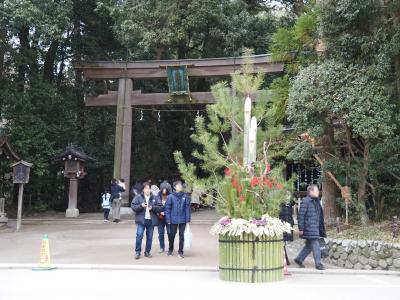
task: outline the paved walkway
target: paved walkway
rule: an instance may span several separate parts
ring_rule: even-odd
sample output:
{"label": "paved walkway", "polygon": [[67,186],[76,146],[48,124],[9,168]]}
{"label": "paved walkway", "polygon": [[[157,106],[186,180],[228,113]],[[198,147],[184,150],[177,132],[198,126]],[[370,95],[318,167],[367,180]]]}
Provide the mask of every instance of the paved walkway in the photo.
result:
{"label": "paved walkway", "polygon": [[339,300],[347,299],[358,300],[374,300],[383,298],[387,300],[398,300],[400,293],[400,280],[399,276],[355,275],[306,274],[296,274],[286,277],[282,282],[256,284],[227,282],[219,280],[217,272],[194,272],[152,271],[126,270],[128,271],[68,270],[36,271],[26,270],[0,270],[0,280],[1,284],[0,299],[15,300],[25,299],[36,300],[55,299],[59,300],[70,299],[100,300],[107,299],[139,299],[154,300],[175,298],[180,299],[227,299],[232,300],[255,299],[278,299]]}
{"label": "paved walkway", "polygon": [[[117,224],[113,223],[104,223],[100,214],[81,215],[79,219],[70,219],[47,217],[43,220],[39,218],[24,219],[23,229],[16,233],[12,227],[0,230],[0,263],[38,263],[41,238],[44,233],[49,235],[51,258],[53,263],[67,264],[69,263],[80,264],[146,264],[167,265],[182,264],[192,266],[216,266],[218,262],[217,237],[209,234],[210,225],[218,218],[214,211],[206,210],[194,213],[191,227],[193,234],[193,250],[187,252],[184,261],[180,260],[177,256],[169,257],[164,254],[159,254],[158,232],[155,228],[153,240],[153,259],[143,258],[139,260],[134,260],[135,225],[130,216],[123,217],[122,222]],[[10,221],[11,226],[15,225]]]}
{"label": "paved walkway", "polygon": [[[149,259],[143,257],[139,260],[134,260],[135,226],[132,215],[126,214],[122,216],[122,222],[118,224],[112,223],[103,223],[101,213],[82,214],[76,219],[66,219],[63,214],[46,214],[23,219],[23,226],[21,231],[15,233],[15,220],[10,220],[8,228],[0,228],[0,263],[17,264],[33,264],[38,263],[41,238],[44,233],[49,235],[52,264],[96,264],[119,265],[165,265],[208,267],[218,267],[218,239],[209,233],[210,228],[219,218],[215,211],[209,209],[194,212],[191,225],[193,236],[193,249],[186,252],[184,260],[178,259],[177,256],[169,257],[165,254],[159,254],[158,231],[154,231],[152,254],[153,258]],[[288,246],[289,257],[291,262],[304,243],[302,240],[298,240]],[[313,268],[312,257],[305,262],[308,267]],[[129,208],[126,213],[131,213]],[[290,267],[296,267],[293,263]]]}

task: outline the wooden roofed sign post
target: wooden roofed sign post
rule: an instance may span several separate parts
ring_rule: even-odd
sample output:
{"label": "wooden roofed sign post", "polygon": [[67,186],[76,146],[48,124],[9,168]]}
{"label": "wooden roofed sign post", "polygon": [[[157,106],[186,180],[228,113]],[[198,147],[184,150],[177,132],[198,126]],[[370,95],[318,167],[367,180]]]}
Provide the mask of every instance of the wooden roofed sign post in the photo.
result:
{"label": "wooden roofed sign post", "polygon": [[[242,57],[199,59],[164,60],[126,62],[108,62],[74,63],[75,69],[82,70],[85,80],[118,80],[118,91],[109,91],[105,94],[96,96],[85,96],[85,106],[116,106],[117,110],[113,177],[118,179],[123,178],[128,188],[130,181],[131,157],[132,127],[132,106],[160,105],[177,104],[171,101],[171,95],[189,95],[187,104],[208,104],[216,102],[210,92],[189,92],[188,76],[197,77],[226,76],[240,69],[241,65],[248,63],[252,63],[254,67],[254,72],[275,73],[283,71],[283,64],[272,61],[271,56],[267,54]],[[132,89],[133,80],[142,79],[159,79],[168,78],[169,93],[143,93]],[[123,195],[123,204],[128,202],[129,188]]]}
{"label": "wooden roofed sign post", "polygon": [[[12,175],[13,179],[13,183],[19,185],[18,196],[17,220],[16,229],[18,231],[20,230],[22,222],[23,196],[23,192],[24,184],[27,184],[29,182],[30,168],[34,165],[21,159],[17,153],[13,150],[11,146],[7,135],[4,130],[0,128],[0,160],[4,160],[15,161],[10,165],[13,169]],[[7,223],[8,221],[7,215],[6,215],[4,210],[5,198],[0,198],[0,223]]]}

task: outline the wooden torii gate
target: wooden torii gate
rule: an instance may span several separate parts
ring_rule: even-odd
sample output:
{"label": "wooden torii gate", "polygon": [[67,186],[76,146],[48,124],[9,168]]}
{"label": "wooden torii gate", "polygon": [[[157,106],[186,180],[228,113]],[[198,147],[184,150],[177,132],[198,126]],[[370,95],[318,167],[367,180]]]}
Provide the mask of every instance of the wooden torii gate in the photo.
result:
{"label": "wooden torii gate", "polygon": [[[116,130],[115,139],[114,166],[113,177],[125,179],[126,187],[130,187],[131,151],[132,127],[132,106],[158,105],[175,104],[169,101],[170,97],[170,93],[143,93],[132,89],[133,80],[142,79],[152,79],[167,78],[166,66],[187,66],[188,73],[190,77],[204,77],[229,75],[240,69],[241,65],[251,62],[253,64],[255,72],[272,73],[283,72],[283,64],[279,63],[273,62],[271,56],[267,54],[242,57],[218,58],[198,59],[166,60],[139,61],[133,62],[119,62],[103,61],[87,63],[78,63],[74,64],[75,69],[83,72],[84,79],[89,80],[118,80],[118,91],[109,91],[105,94],[94,97],[90,96],[85,96],[85,106],[117,106]],[[207,104],[216,102],[211,93],[212,92],[191,92],[190,95],[192,99],[188,104]],[[123,196],[125,204],[127,201],[128,191]]]}

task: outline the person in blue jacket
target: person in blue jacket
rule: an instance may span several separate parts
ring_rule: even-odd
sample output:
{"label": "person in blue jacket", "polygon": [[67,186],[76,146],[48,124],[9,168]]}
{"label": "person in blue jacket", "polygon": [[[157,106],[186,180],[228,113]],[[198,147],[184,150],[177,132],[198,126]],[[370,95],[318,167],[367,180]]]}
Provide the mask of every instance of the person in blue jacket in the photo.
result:
{"label": "person in blue jacket", "polygon": [[183,248],[184,244],[184,234],[186,226],[191,220],[191,200],[189,196],[183,191],[183,186],[181,181],[175,181],[173,184],[174,190],[168,197],[165,206],[165,218],[168,228],[167,232],[168,236],[169,243],[169,247],[167,255],[170,256],[173,254],[174,248],[174,242],[176,234],[179,228],[179,242],[178,257],[184,258]]}
{"label": "person in blue jacket", "polygon": [[294,260],[301,268],[304,268],[303,262],[312,251],[315,263],[315,268],[319,270],[323,270],[325,269],[321,261],[321,254],[319,241],[321,237],[326,237],[326,233],[324,223],[324,219],[323,210],[319,198],[319,189],[317,185],[313,184],[307,187],[307,191],[308,195],[301,201],[298,219],[299,236],[306,240],[305,246]]}

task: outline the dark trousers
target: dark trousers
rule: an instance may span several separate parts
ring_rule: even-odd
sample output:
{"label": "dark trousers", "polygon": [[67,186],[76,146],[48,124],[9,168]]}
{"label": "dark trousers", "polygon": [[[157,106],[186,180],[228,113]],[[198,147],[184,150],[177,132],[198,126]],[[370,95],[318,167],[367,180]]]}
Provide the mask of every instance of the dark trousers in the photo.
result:
{"label": "dark trousers", "polygon": [[[159,221],[158,228],[158,233],[160,249],[166,250],[165,249],[165,229],[167,225],[166,224],[164,221]],[[168,227],[167,229],[167,235],[168,233]]]}
{"label": "dark trousers", "polygon": [[104,210],[104,220],[108,220],[110,211],[110,209],[106,208]]}
{"label": "dark trousers", "polygon": [[152,243],[154,227],[152,223],[152,220],[145,219],[143,224],[137,224],[136,239],[136,241],[135,252],[140,255],[141,251],[141,247],[144,234],[145,229],[146,231],[146,240],[145,253],[150,253],[152,245]]}
{"label": "dark trousers", "polygon": [[312,251],[314,259],[316,268],[317,266],[321,265],[321,254],[320,249],[319,238],[314,238],[316,239],[307,239],[305,243],[305,245],[298,255],[297,258],[298,261],[303,262]]}
{"label": "dark trousers", "polygon": [[174,249],[174,243],[175,237],[178,229],[179,227],[179,248],[178,253],[183,254],[184,238],[184,233],[186,225],[186,223],[182,224],[168,224],[169,230],[167,228],[168,234],[169,246],[169,250],[171,253]]}

